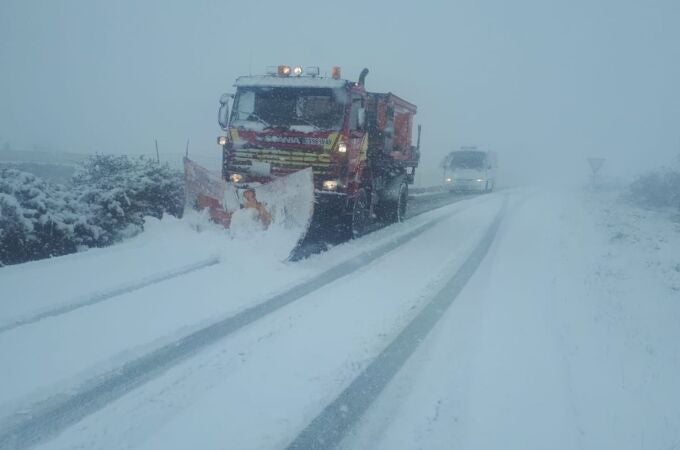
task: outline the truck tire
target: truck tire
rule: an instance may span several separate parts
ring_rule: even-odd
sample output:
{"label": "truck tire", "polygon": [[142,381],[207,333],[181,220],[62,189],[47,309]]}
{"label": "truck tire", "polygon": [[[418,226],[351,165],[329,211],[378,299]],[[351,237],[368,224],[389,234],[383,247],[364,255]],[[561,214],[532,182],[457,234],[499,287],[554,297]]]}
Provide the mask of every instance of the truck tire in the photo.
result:
{"label": "truck tire", "polygon": [[395,223],[403,222],[405,218],[406,211],[408,199],[408,185],[405,183],[401,183],[399,191],[399,195],[396,203],[394,212],[393,221]]}
{"label": "truck tire", "polygon": [[365,234],[368,230],[370,223],[370,207],[368,201],[368,195],[364,189],[360,189],[357,193],[352,205],[352,210],[350,218],[350,230],[351,238],[358,238]]}
{"label": "truck tire", "polygon": [[390,224],[403,222],[406,210],[408,198],[408,187],[406,183],[401,183],[395,200],[383,200],[382,208],[380,209],[381,213],[380,215],[382,220],[385,224]]}

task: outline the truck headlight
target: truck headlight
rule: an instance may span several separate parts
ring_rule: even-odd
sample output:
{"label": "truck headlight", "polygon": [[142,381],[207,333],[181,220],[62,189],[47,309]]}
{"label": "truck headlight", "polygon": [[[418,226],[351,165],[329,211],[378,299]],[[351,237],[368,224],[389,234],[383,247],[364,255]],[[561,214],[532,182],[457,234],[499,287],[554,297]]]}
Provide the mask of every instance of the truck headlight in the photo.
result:
{"label": "truck headlight", "polygon": [[347,149],[347,147],[346,143],[342,142],[340,144],[339,142],[337,149],[339,153],[346,153]]}
{"label": "truck headlight", "polygon": [[448,177],[444,180],[448,183],[452,182],[452,178]]}
{"label": "truck headlight", "polygon": [[226,136],[219,136],[217,139],[217,141],[218,145],[223,146],[224,146],[227,144],[228,140]]}
{"label": "truck headlight", "polygon": [[322,186],[323,190],[332,191],[336,191],[338,186],[338,184],[337,180],[327,180],[325,181],[324,181]]}
{"label": "truck headlight", "polygon": [[238,183],[242,182],[244,178],[243,175],[236,173],[229,175],[229,180],[233,183]]}

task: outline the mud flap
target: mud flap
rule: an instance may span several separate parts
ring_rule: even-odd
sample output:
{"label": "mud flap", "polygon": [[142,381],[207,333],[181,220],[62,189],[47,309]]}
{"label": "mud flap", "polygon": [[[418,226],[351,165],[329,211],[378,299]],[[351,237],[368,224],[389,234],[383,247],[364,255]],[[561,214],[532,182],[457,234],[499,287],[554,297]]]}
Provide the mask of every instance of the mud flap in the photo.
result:
{"label": "mud flap", "polygon": [[[211,219],[227,228],[231,229],[233,236],[241,237],[254,234],[265,234],[277,239],[276,246],[280,248],[282,244],[290,246],[290,253],[297,248],[305,236],[310,225],[314,209],[314,195],[313,173],[310,167],[283,177],[277,178],[266,184],[243,186],[238,186],[225,182],[219,174],[212,172],[189,159],[184,159],[186,207],[201,210],[207,209]],[[257,201],[261,203],[271,217],[271,223],[257,226],[244,231],[244,221],[231,219],[243,213],[244,195],[245,190],[254,190]]]}

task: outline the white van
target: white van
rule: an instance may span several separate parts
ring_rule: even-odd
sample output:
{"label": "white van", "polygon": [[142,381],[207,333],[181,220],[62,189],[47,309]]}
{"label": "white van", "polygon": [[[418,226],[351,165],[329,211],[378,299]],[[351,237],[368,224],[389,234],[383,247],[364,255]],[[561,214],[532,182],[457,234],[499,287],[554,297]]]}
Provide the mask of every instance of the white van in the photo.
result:
{"label": "white van", "polygon": [[458,151],[454,151],[448,154],[442,163],[442,167],[444,171],[444,186],[451,191],[484,192],[490,192],[494,190],[496,183],[497,159],[495,152],[478,150],[476,147],[463,147]]}

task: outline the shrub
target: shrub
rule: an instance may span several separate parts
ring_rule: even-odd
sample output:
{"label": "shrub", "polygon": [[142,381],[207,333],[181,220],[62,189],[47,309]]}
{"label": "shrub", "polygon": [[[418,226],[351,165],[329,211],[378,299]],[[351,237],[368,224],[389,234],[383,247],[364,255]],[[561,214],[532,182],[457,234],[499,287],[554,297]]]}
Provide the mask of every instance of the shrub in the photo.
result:
{"label": "shrub", "polygon": [[680,172],[669,170],[664,170],[646,174],[640,177],[630,185],[630,197],[636,204],[646,207],[675,207],[680,208]]}
{"label": "shrub", "polygon": [[166,213],[179,217],[182,213],[184,200],[183,179],[180,172],[171,170],[167,164],[161,165],[149,159],[142,157],[134,159],[126,156],[104,155],[96,155],[85,160],[77,170],[72,180],[81,201],[92,206],[94,222],[106,232],[105,242],[109,243],[142,230],[144,216],[160,218]]}
{"label": "shrub", "polygon": [[84,161],[74,175],[72,185],[68,189],[61,185],[48,183],[29,173],[9,168],[0,169],[0,266],[71,253],[83,248],[106,246],[142,231],[144,216],[161,218],[164,213],[180,217],[183,209],[183,179],[180,172],[171,170],[167,164],[163,165],[142,157],[134,159],[124,156],[95,155]]}
{"label": "shrub", "polygon": [[58,185],[52,185],[28,173],[13,169],[0,169],[0,265],[11,264],[75,252],[79,247],[96,245],[97,239],[101,233],[100,229],[89,221],[87,206],[79,204],[74,195]]}

